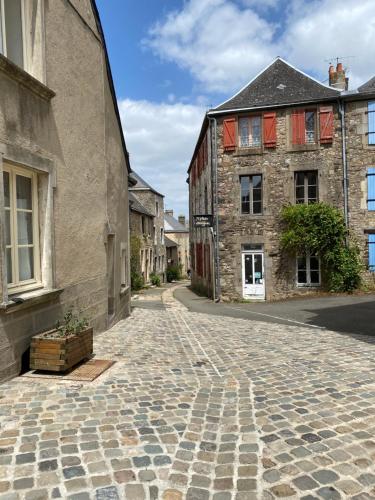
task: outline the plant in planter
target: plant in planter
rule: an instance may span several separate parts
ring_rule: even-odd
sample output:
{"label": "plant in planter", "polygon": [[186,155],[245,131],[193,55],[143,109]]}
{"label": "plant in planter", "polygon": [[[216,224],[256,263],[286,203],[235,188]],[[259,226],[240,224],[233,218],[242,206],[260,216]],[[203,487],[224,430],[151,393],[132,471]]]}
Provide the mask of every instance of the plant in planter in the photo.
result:
{"label": "plant in planter", "polygon": [[36,370],[45,370],[49,371],[62,372],[66,371],[84,359],[90,358],[93,352],[93,329],[89,328],[87,319],[74,314],[71,309],[65,314],[62,322],[58,321],[55,329],[37,335],[32,338],[30,353],[30,368]]}

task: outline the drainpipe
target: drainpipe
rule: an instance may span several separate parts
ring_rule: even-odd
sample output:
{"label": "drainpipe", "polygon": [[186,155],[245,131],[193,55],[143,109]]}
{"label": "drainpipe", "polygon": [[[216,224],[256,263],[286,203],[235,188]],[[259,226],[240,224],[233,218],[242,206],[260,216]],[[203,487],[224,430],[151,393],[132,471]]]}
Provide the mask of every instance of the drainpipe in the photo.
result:
{"label": "drainpipe", "polygon": [[344,216],[345,222],[347,229],[349,226],[348,199],[348,167],[346,149],[346,137],[345,114],[345,103],[340,100],[338,102],[339,106],[339,110],[341,119],[341,125],[342,147],[343,171],[343,180],[344,202]]}
{"label": "drainpipe", "polygon": [[211,167],[212,173],[211,177],[213,180],[212,190],[213,208],[213,212],[215,223],[215,227],[213,235],[214,237],[214,249],[215,271],[215,302],[220,302],[221,298],[220,272],[219,241],[219,225],[218,202],[218,171],[217,166],[218,162],[217,151],[217,123],[216,118],[209,118],[211,134]]}

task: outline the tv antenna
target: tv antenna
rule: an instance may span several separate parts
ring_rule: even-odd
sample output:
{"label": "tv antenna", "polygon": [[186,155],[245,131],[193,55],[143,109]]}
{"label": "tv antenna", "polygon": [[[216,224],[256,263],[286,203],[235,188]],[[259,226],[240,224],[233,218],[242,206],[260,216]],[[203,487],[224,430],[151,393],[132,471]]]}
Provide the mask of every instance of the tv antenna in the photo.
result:
{"label": "tv antenna", "polygon": [[325,58],[325,62],[332,64],[332,61],[336,60],[336,64],[337,64],[342,60],[350,59],[355,58],[356,58],[356,56],[350,55],[346,56],[333,56],[332,58],[326,59]]}

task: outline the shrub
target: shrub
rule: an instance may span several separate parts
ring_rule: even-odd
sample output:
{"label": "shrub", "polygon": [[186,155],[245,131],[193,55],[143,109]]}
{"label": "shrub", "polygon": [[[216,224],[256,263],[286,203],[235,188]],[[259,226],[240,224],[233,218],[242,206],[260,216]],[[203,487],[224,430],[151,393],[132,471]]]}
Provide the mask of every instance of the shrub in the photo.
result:
{"label": "shrub", "polygon": [[144,286],[144,279],[142,275],[141,274],[136,272],[132,272],[131,275],[131,288],[133,291],[137,291],[141,290]]}
{"label": "shrub", "polygon": [[281,237],[281,245],[284,250],[296,254],[304,254],[308,252],[320,257],[329,290],[336,292],[352,292],[360,286],[362,265],[361,266],[358,246],[351,239],[345,224],[344,217],[339,210],[325,203],[317,203],[308,205],[301,204],[285,207],[282,211],[282,219],[285,227]]}
{"label": "shrub", "polygon": [[182,266],[180,265],[176,265],[178,266],[172,266],[168,267],[166,273],[168,282],[177,281],[181,279],[182,271]]}
{"label": "shrub", "polygon": [[155,273],[152,273],[150,276],[150,280],[152,285],[159,287],[161,286],[161,279],[159,275]]}

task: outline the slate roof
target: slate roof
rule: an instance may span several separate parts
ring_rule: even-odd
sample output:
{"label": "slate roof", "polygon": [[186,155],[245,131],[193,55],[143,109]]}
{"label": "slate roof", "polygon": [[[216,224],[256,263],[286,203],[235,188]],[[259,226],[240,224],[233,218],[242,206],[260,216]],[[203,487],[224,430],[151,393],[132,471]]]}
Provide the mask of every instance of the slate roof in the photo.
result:
{"label": "slate roof", "polygon": [[278,58],[267,67],[246,86],[233,97],[209,112],[218,111],[234,110],[244,108],[263,107],[304,102],[308,102],[336,98],[340,95],[341,92],[321,83],[299,70],[280,58]]}
{"label": "slate roof", "polygon": [[153,213],[152,215],[140,202],[133,193],[129,192],[129,204],[130,210],[138,213],[152,217],[153,217]]}
{"label": "slate roof", "polygon": [[165,235],[164,242],[165,240],[165,245],[167,248],[178,247],[178,244],[170,239],[166,236]]}
{"label": "slate roof", "polygon": [[129,188],[129,189],[133,191],[140,190],[149,190],[158,195],[162,197],[164,197],[165,196],[155,190],[155,189],[136,173],[136,172],[132,171],[131,176],[132,180],[136,182],[134,186]]}
{"label": "slate roof", "polygon": [[361,92],[374,92],[375,90],[375,75],[374,77],[370,79],[370,80],[358,88],[358,91]]}
{"label": "slate roof", "polygon": [[177,232],[183,233],[184,232],[189,232],[189,228],[185,226],[184,226],[176,219],[172,216],[168,214],[164,214],[164,220],[165,230],[166,234],[168,232],[172,233]]}

